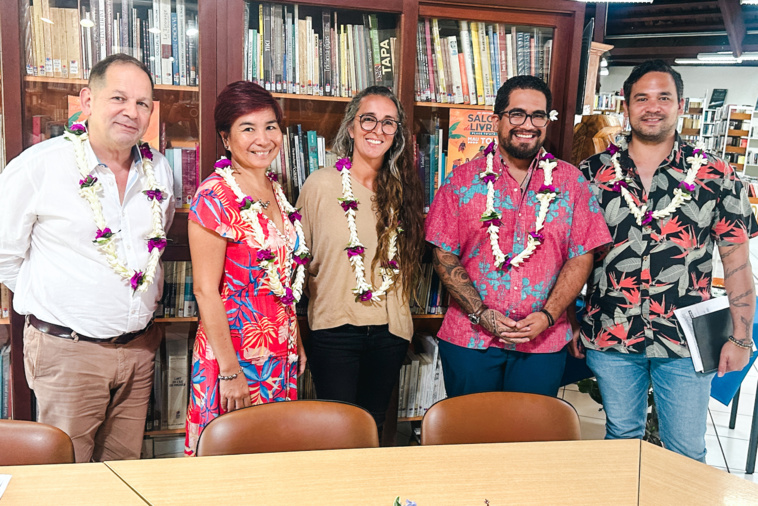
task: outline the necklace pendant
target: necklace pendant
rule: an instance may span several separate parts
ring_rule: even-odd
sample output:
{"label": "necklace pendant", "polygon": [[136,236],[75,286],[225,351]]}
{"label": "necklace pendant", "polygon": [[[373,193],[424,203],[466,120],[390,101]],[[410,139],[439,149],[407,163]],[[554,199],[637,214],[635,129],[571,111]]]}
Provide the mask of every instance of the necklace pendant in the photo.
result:
{"label": "necklace pendant", "polygon": [[258,202],[264,209],[268,209],[269,205],[270,205],[270,201],[263,202],[263,201],[259,199]]}

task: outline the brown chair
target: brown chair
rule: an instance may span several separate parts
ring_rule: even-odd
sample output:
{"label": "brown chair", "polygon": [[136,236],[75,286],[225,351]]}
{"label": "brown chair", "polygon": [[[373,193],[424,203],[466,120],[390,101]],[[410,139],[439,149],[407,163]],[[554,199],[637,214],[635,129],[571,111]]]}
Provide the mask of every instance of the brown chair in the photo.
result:
{"label": "brown chair", "polygon": [[433,405],[426,413],[422,421],[421,438],[421,445],[511,442],[581,440],[579,416],[571,405],[560,399],[543,395],[511,392],[487,392],[466,395],[443,400]]}
{"label": "brown chair", "polygon": [[202,431],[198,444],[197,456],[246,454],[311,450],[358,448],[371,448],[379,446],[377,428],[373,418],[366,410],[351,404],[333,401],[301,400],[295,401],[268,403],[226,413],[211,421]]}
{"label": "brown chair", "polygon": [[42,423],[26,421],[8,420],[0,420],[0,466],[74,463],[74,450],[72,442],[68,435],[58,428]]}

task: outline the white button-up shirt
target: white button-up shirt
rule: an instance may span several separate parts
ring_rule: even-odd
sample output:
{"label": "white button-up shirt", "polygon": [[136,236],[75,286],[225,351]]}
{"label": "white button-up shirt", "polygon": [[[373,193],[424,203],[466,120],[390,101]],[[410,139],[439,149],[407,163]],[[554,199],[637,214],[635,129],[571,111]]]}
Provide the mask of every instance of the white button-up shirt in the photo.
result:
{"label": "white button-up shirt", "polygon": [[[97,230],[91,208],[78,191],[81,176],[77,168],[72,143],[61,136],[33,146],[11,161],[0,175],[0,280],[14,292],[13,307],[19,314],[32,314],[43,321],[68,327],[83,335],[105,338],[143,329],[151,319],[162,293],[163,277],[161,266],[157,269],[154,281],[145,292],[133,291],[129,283],[113,271],[93,241]],[[108,167],[99,163],[87,139],[84,146],[90,173],[102,183],[101,201],[106,224],[113,231],[118,258],[130,270],[144,271],[148,260],[147,240],[152,230],[151,206],[145,194],[145,177],[138,150],[134,149],[135,161],[130,169],[123,202],[120,202],[115,176]],[[174,216],[173,180],[171,168],[163,156],[153,150],[154,173],[157,181],[170,195],[162,203],[164,229],[168,231]]]}

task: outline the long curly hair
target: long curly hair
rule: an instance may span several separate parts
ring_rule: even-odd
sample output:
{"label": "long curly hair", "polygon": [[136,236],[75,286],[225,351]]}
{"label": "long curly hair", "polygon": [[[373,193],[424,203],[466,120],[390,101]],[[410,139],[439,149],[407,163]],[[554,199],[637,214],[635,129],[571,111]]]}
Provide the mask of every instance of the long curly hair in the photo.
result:
{"label": "long curly hair", "polygon": [[400,271],[399,282],[405,300],[410,300],[417,276],[420,271],[424,237],[423,232],[423,187],[414,166],[410,139],[411,135],[406,120],[406,115],[399,101],[388,88],[381,86],[369,86],[354,96],[347,106],[344,117],[335,138],[332,149],[341,157],[352,157],[353,141],[349,134],[362,101],[366,96],[377,95],[390,99],[397,108],[400,125],[390,148],[385,154],[383,163],[379,171],[374,185],[375,195],[373,206],[374,210],[378,215],[376,229],[378,240],[378,247],[371,265],[371,272],[375,271],[376,265],[387,263],[390,234],[398,222],[403,230],[398,239],[398,253],[396,258]]}

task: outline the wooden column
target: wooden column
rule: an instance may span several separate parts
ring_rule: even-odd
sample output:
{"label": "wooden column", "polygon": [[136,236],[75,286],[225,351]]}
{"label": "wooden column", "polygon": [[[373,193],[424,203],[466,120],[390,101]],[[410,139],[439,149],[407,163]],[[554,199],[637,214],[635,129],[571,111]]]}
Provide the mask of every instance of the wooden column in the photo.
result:
{"label": "wooden column", "polygon": [[[589,58],[583,103],[590,108],[589,114],[594,113],[594,99],[596,90],[596,86],[601,56],[606,52],[611,50],[614,46],[597,42],[591,42],[591,45]],[[586,110],[582,113],[587,114]]]}

